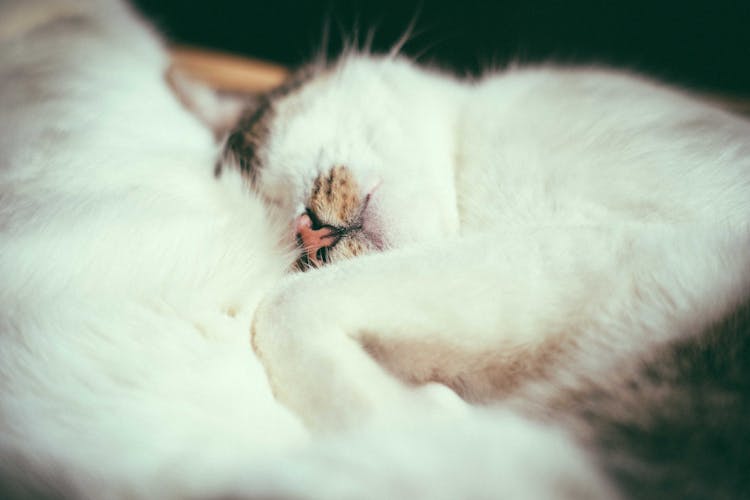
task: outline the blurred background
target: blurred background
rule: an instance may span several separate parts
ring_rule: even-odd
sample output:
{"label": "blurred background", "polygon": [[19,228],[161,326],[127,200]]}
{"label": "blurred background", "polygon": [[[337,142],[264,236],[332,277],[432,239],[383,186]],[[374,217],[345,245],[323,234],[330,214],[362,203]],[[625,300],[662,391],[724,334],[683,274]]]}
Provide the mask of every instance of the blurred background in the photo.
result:
{"label": "blurred background", "polygon": [[361,39],[371,27],[375,30],[373,48],[386,52],[415,19],[414,33],[402,51],[425,62],[451,68],[461,74],[476,74],[486,67],[501,67],[511,61],[537,62],[550,60],[575,63],[602,63],[636,70],[701,91],[717,92],[733,96],[750,97],[750,0],[722,1],[560,0],[435,1],[425,0],[264,0],[216,0],[187,2],[183,0],[135,0],[136,6],[174,42],[260,58],[292,67],[310,58],[320,46],[324,24],[329,18],[330,30],[329,54],[334,55],[341,49],[341,33],[352,34],[358,26]]}

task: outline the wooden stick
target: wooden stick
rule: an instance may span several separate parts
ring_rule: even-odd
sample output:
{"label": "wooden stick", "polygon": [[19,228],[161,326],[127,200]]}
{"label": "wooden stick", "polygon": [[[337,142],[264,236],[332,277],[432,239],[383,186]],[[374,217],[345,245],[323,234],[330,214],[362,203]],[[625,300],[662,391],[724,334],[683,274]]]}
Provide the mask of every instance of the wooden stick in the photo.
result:
{"label": "wooden stick", "polygon": [[194,78],[218,90],[233,93],[254,93],[267,91],[280,84],[288,74],[288,70],[282,66],[250,58],[235,56],[219,52],[182,46],[176,46],[171,48],[172,57],[175,68],[184,72]]}

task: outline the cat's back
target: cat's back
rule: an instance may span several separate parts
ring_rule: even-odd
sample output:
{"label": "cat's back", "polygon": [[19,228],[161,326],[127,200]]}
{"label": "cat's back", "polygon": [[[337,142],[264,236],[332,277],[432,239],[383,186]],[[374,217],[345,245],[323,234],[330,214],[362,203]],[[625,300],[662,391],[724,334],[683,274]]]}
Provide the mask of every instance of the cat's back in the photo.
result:
{"label": "cat's back", "polygon": [[642,77],[608,69],[541,66],[513,69],[487,76],[476,84],[461,117],[458,162],[460,191],[481,198],[488,212],[508,214],[507,223],[527,216],[530,220],[559,215],[567,210],[573,215],[569,223],[604,223],[621,220],[676,222],[737,214],[736,221],[744,221],[750,212],[747,188],[750,183],[750,123],[687,93]]}

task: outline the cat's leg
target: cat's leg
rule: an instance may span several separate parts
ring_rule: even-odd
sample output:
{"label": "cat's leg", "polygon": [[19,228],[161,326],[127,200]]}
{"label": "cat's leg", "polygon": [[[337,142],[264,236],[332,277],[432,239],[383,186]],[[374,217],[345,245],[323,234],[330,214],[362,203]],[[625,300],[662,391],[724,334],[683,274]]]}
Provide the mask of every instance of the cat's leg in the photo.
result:
{"label": "cat's leg", "polygon": [[277,397],[316,428],[328,428],[354,424],[367,417],[387,418],[418,407],[442,410],[441,404],[407,387],[381,367],[385,365],[402,379],[422,383],[432,380],[473,384],[471,373],[481,378],[484,368],[508,367],[507,376],[513,378],[525,363],[551,364],[572,338],[599,329],[604,332],[616,331],[653,340],[683,326],[684,318],[707,320],[720,312],[703,309],[726,302],[715,294],[729,289],[736,268],[717,273],[716,265],[728,266],[719,239],[698,241],[690,229],[620,227],[510,230],[503,233],[478,236],[434,247],[382,253],[291,277],[258,310],[252,331],[253,343],[267,371]]}

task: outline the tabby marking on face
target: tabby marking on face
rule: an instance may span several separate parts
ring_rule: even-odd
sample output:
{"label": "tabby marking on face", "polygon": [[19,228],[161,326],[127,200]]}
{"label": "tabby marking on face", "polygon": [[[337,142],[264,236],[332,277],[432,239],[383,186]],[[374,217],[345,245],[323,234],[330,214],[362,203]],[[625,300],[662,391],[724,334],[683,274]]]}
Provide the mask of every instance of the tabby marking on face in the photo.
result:
{"label": "tabby marking on face", "polygon": [[314,182],[308,206],[320,220],[330,225],[344,227],[350,227],[356,225],[361,205],[361,198],[358,191],[358,185],[350,170],[344,166],[337,166],[332,168],[330,172],[319,175]]}
{"label": "tabby marking on face", "polygon": [[315,179],[307,205],[307,214],[311,219],[314,230],[326,230],[335,235],[331,244],[319,249],[310,246],[302,233],[298,234],[298,244],[303,250],[303,254],[295,265],[298,270],[306,270],[336,260],[349,258],[364,254],[376,249],[376,245],[368,239],[362,230],[362,216],[369,200],[369,196],[362,199],[358,185],[350,169],[342,165],[333,167],[330,171],[322,173]]}

